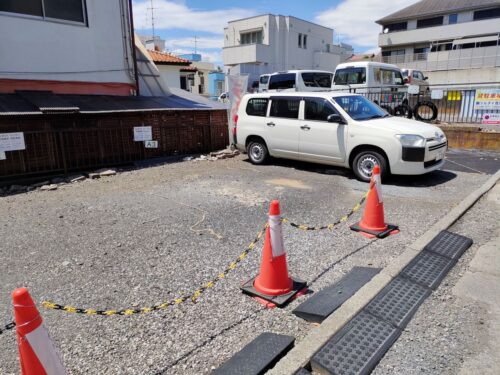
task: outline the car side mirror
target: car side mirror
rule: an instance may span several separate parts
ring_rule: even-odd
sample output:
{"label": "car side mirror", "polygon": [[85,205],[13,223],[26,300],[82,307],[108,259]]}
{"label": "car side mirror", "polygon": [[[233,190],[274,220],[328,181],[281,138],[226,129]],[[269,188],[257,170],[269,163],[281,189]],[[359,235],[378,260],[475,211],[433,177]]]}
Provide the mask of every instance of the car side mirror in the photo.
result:
{"label": "car side mirror", "polygon": [[424,76],[424,80],[428,80],[428,79],[427,75],[425,78]]}
{"label": "car side mirror", "polygon": [[409,79],[408,78],[404,78],[403,81],[404,84],[408,84],[409,83]]}
{"label": "car side mirror", "polygon": [[334,114],[330,114],[327,118],[327,121],[331,123],[334,123],[345,124],[345,122],[344,120],[339,114],[335,113]]}

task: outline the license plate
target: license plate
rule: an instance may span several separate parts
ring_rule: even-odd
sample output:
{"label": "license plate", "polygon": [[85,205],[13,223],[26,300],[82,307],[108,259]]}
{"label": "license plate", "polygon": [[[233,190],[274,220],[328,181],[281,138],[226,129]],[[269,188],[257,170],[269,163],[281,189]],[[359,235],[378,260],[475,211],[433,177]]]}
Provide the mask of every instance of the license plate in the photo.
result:
{"label": "license plate", "polygon": [[443,159],[445,153],[444,149],[443,151],[439,151],[436,155],[436,160],[440,160]]}

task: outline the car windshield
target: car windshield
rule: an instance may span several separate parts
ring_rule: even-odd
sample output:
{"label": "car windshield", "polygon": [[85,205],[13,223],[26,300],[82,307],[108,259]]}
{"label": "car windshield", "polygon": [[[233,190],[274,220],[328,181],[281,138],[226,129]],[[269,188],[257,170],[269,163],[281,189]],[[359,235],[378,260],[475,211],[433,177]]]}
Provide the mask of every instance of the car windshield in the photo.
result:
{"label": "car windshield", "polygon": [[355,120],[361,121],[366,120],[386,117],[390,116],[386,112],[374,103],[362,96],[358,95],[351,95],[345,96],[333,97],[333,99],[349,116]]}

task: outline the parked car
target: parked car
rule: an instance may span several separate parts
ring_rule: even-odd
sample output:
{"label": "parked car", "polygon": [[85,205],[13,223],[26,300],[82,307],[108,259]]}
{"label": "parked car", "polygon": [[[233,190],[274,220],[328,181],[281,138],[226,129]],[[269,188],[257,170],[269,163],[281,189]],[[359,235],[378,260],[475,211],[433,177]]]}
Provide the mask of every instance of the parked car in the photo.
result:
{"label": "parked car", "polygon": [[234,131],[236,147],[247,154],[253,164],[263,164],[271,157],[293,159],[351,168],[358,179],[369,182],[374,165],[379,165],[383,176],[391,174],[416,175],[427,173],[442,167],[447,146],[447,139],[438,127],[404,118],[390,116],[385,111],[362,95],[337,92],[270,93],[248,94],[243,97],[239,108]]}
{"label": "parked car", "polygon": [[322,91],[331,89],[333,76],[332,72],[316,70],[290,70],[288,71],[278,72],[270,74],[265,74],[260,76],[259,92],[274,91]]}
{"label": "parked car", "polygon": [[229,94],[228,92],[224,92],[220,94],[217,99],[219,103],[225,103],[229,102]]}
{"label": "parked car", "polygon": [[420,71],[412,69],[402,69],[402,72],[405,84],[412,85],[418,85],[420,89],[419,88],[420,93],[424,93],[428,91],[429,90],[429,86],[428,77],[426,76]]}
{"label": "parked car", "polygon": [[395,112],[399,115],[408,115],[400,112],[408,112],[407,108],[401,107],[408,104],[407,93],[407,88],[405,85],[401,69],[395,65],[377,62],[366,61],[360,62],[351,62],[339,64],[336,68],[334,75],[334,81],[333,90],[349,90],[352,92],[361,93],[381,106],[391,114]]}

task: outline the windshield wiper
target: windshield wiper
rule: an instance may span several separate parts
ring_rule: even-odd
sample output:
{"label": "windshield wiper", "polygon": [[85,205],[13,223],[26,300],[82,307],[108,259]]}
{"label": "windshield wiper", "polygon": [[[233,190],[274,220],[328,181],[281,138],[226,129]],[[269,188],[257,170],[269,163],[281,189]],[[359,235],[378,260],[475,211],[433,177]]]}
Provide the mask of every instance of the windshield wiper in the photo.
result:
{"label": "windshield wiper", "polygon": [[365,118],[367,119],[371,119],[382,118],[388,117],[391,115],[387,114],[380,115],[376,114],[378,115],[373,115],[369,117]]}

